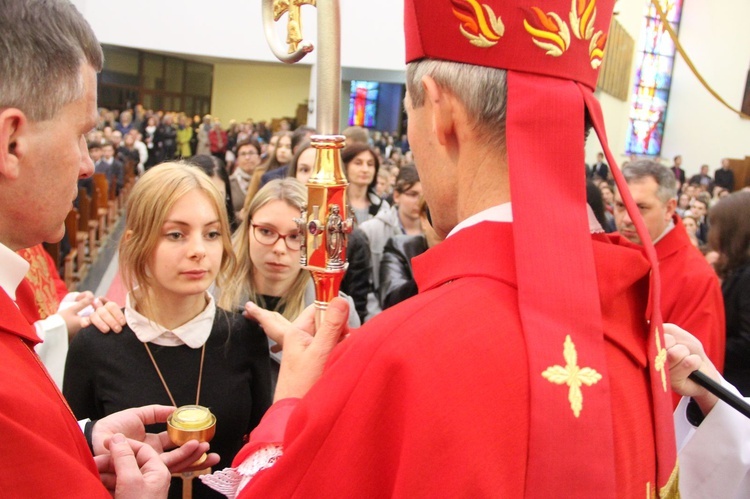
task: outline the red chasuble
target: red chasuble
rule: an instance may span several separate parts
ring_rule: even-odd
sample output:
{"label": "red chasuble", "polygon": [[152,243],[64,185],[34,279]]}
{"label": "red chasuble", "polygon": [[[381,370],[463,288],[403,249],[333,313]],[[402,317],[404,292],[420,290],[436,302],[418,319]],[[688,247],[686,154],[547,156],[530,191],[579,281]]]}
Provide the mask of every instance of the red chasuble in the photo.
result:
{"label": "red chasuble", "polygon": [[0,427],[2,434],[0,441],[0,453],[3,457],[3,465],[0,469],[0,493],[3,497],[44,498],[85,498],[110,497],[100,481],[96,467],[82,432],[61,394],[32,349],[39,340],[32,327],[5,293],[0,290],[0,414]]}
{"label": "red chasuble", "polygon": [[[723,371],[726,343],[725,322],[723,297],[718,277],[699,250],[693,246],[679,217],[674,215],[675,227],[655,245],[662,283],[661,292],[661,309],[664,323],[673,323],[693,334],[701,341],[708,356],[719,371]],[[626,246],[632,243],[618,235],[612,235],[618,239],[618,243]],[[677,393],[672,394],[674,408],[682,399]]]}
{"label": "red chasuble", "polygon": [[[381,313],[337,347],[321,379],[291,413],[283,440],[284,455],[269,469],[259,472],[238,497],[529,497],[527,461],[530,451],[529,387],[532,377],[542,377],[542,372],[529,372],[525,337],[519,317],[512,225],[500,223],[483,223],[461,231],[412,261],[421,294]],[[616,489],[619,497],[645,497],[656,481],[656,454],[647,362],[646,302],[649,264],[639,251],[611,244],[605,235],[592,236],[605,336],[605,366],[592,366],[583,354],[571,359],[571,349],[560,343],[558,362],[549,368],[569,369],[571,360],[580,368],[593,368],[609,373],[608,382],[581,386],[580,413],[575,417],[568,385],[560,383],[548,401],[550,407],[547,424],[546,452],[560,445],[555,435],[562,418],[574,418],[584,431],[601,423],[601,415],[591,408],[594,400],[606,399],[612,405]],[[556,491],[558,497],[597,497],[587,482],[568,477],[613,473],[609,462],[592,453],[587,459],[562,461],[544,474],[546,483],[533,485],[532,490]],[[233,464],[237,466],[268,432],[290,401],[277,402]]]}
{"label": "red chasuble", "polygon": [[680,218],[674,215],[675,227],[661,240],[655,246],[658,258],[662,282],[662,313],[664,321],[676,324],[694,335],[701,341],[708,356],[719,370],[723,371],[726,338],[723,296],[717,275],[700,251],[692,245]]}

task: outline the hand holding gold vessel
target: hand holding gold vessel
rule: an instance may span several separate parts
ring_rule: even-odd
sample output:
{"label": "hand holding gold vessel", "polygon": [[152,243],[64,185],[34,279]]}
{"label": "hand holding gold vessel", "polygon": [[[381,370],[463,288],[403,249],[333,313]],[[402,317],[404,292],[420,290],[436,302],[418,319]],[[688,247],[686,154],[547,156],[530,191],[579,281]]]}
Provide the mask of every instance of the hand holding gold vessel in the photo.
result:
{"label": "hand holding gold vessel", "polygon": [[[216,422],[216,417],[212,414],[208,408],[197,405],[187,405],[178,408],[171,414],[167,420],[167,433],[171,441],[176,445],[181,446],[193,439],[201,442],[209,442],[215,436]],[[205,452],[201,457],[192,464],[192,466],[200,466],[205,462],[208,456]]]}

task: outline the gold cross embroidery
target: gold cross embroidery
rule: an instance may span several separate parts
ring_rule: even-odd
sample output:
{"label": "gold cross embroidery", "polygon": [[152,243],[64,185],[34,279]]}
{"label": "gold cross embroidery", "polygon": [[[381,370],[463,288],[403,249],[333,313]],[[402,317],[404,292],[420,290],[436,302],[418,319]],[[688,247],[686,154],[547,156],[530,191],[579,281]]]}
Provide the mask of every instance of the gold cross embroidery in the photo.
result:
{"label": "gold cross embroidery", "polygon": [[651,482],[647,482],[647,492],[646,499],[680,499],[679,484],[679,464],[677,461],[666,485],[659,490],[657,496],[657,487],[655,484],[652,488]]}
{"label": "gold cross embroidery", "polygon": [[591,368],[587,367],[580,368],[578,365],[576,348],[569,335],[566,335],[563,355],[566,363],[565,367],[559,365],[555,365],[547,368],[542,374],[543,377],[552,383],[562,385],[566,383],[569,387],[568,399],[575,417],[578,418],[582,409],[583,397],[581,385],[591,386],[597,383],[603,377],[597,371]]}
{"label": "gold cross embroidery", "polygon": [[667,386],[666,379],[665,368],[667,357],[667,353],[665,348],[662,348],[660,340],[660,333],[657,327],[655,330],[655,337],[657,352],[654,362],[654,367],[657,372],[660,372],[664,391],[667,392]]}
{"label": "gold cross embroidery", "polygon": [[315,6],[317,0],[274,0],[273,5],[274,21],[278,21],[284,13],[288,13],[287,33],[287,37],[286,41],[289,46],[289,52],[290,54],[296,51],[299,43],[302,39],[302,26],[300,14],[300,7],[305,4]]}

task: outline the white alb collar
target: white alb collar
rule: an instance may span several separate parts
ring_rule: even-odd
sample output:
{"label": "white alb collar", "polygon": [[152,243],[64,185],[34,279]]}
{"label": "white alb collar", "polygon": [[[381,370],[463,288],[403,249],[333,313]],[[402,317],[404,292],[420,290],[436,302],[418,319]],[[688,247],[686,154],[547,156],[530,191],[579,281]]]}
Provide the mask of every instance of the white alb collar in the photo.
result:
{"label": "white alb collar", "polygon": [[25,259],[1,243],[0,244],[0,280],[0,286],[14,302],[16,299],[16,292],[17,288],[29,270],[30,265]]}
{"label": "white alb collar", "polygon": [[491,207],[473,215],[456,225],[450,232],[447,237],[449,237],[464,229],[485,221],[498,222],[513,222],[513,217],[511,207],[511,203],[507,202],[496,206]]}
{"label": "white alb collar", "polygon": [[[464,229],[485,221],[511,223],[513,219],[511,204],[509,202],[494,206],[473,215],[456,225],[450,232],[447,237],[449,237]],[[604,231],[600,224],[597,220],[590,206],[587,203],[587,210],[589,227],[590,233],[603,233]]]}
{"label": "white alb collar", "polygon": [[126,322],[141,342],[146,343],[151,343],[162,346],[179,346],[185,344],[194,349],[202,347],[210,335],[216,311],[215,301],[210,294],[206,293],[208,303],[202,312],[186,323],[170,331],[139,313],[135,309],[135,304],[132,297],[132,291],[126,296],[125,313]]}

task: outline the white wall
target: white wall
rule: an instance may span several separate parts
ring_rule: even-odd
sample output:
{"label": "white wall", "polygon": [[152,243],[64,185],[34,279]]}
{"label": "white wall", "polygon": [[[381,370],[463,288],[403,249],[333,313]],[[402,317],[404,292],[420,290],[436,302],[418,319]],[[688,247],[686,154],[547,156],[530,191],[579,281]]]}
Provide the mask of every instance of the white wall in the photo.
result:
{"label": "white wall", "polygon": [[[596,95],[600,102],[604,118],[607,135],[608,143],[618,165],[626,159],[625,151],[630,100],[622,101],[598,90]],[[617,20],[625,30],[634,40],[637,47],[645,9],[650,0],[629,0],[617,2]],[[586,162],[591,163],[595,162],[597,153],[603,150],[593,130],[587,141],[586,148]],[[628,87],[632,89],[635,75],[635,59],[629,78],[629,83]]]}
{"label": "white wall", "polygon": [[[722,157],[743,158],[750,155],[750,120],[741,119],[726,108],[704,89],[682,58],[677,55],[668,107],[661,155],[663,163],[671,166],[673,156],[683,155],[683,167],[689,175],[698,173],[701,164],[709,164],[711,173],[718,168]],[[719,3],[685,0],[679,36],[680,42],[700,73],[719,94],[735,108],[741,107],[750,61],[750,33],[743,24],[750,16],[750,3],[746,0],[727,0]],[[620,163],[624,158],[627,130],[629,105],[604,94],[600,94],[611,149]],[[637,43],[646,2],[620,1],[618,5],[620,11],[619,20]],[[587,145],[587,160],[592,161],[600,147],[597,141],[590,139]],[[632,88],[635,67],[630,79]]]}
{"label": "white wall", "polygon": [[[260,0],[224,0],[209,2],[205,0],[129,0],[115,7],[113,2],[98,0],[72,0],[90,23],[102,43],[156,51],[252,61],[277,62],[267,45],[263,32]],[[342,65],[350,67],[363,67],[379,69],[403,69],[404,56],[403,37],[403,8],[401,0],[342,0],[341,5],[342,31]],[[303,6],[303,35],[316,41],[316,8]],[[314,53],[303,60],[307,65],[315,60]],[[283,34],[279,33],[279,37],[283,42]]]}
{"label": "white wall", "polygon": [[[724,107],[703,88],[679,56],[674,69],[672,91],[670,97],[662,152],[662,156],[670,159],[677,154],[683,155],[683,166],[688,174],[697,173],[701,164],[709,164],[711,173],[720,166],[720,159],[724,157],[743,158],[750,153],[750,120],[743,120]],[[724,0],[720,2],[709,2],[697,0],[686,0],[679,36],[681,43],[697,68],[711,86],[726,100],[736,108],[740,108],[750,62],[750,32],[747,28],[747,21],[750,17],[750,2],[746,0]]]}

